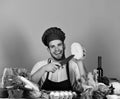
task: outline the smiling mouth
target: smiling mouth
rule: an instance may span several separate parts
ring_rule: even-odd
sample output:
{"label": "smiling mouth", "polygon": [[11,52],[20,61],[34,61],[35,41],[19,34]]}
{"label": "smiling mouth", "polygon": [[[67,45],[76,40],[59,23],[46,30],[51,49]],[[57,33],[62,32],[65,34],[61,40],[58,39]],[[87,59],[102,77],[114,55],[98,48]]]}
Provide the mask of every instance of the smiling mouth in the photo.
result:
{"label": "smiling mouth", "polygon": [[58,55],[62,54],[62,51],[58,52],[53,53],[56,55]]}
{"label": "smiling mouth", "polygon": [[61,53],[55,53],[55,55],[61,55]]}

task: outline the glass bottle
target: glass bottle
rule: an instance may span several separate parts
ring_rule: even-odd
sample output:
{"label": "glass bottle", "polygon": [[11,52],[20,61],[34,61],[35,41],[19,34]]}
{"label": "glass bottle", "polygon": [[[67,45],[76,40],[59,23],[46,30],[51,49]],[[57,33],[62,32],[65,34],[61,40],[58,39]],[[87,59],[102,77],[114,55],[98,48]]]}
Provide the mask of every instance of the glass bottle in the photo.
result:
{"label": "glass bottle", "polygon": [[98,56],[98,65],[97,69],[98,73],[98,82],[102,82],[103,73],[102,64],[102,57],[100,56]]}

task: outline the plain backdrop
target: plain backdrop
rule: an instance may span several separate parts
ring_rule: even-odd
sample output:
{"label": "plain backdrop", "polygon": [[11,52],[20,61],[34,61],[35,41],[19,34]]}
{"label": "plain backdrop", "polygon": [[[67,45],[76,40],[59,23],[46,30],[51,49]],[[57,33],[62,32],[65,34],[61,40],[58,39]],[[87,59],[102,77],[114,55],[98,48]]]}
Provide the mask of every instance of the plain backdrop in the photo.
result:
{"label": "plain backdrop", "polygon": [[114,77],[120,79],[120,0],[0,0],[0,75],[2,75],[4,67],[10,67],[25,68],[31,71],[32,67],[39,61],[45,59],[49,57],[49,53],[47,51],[46,47],[42,44],[41,39],[42,34],[47,28],[56,26],[62,29],[66,34],[66,56],[70,56],[70,47],[73,42],[79,42],[86,50],[86,58],[84,61],[85,66],[90,73],[93,69],[97,68],[97,57],[102,55],[102,64],[105,76],[110,77]]}

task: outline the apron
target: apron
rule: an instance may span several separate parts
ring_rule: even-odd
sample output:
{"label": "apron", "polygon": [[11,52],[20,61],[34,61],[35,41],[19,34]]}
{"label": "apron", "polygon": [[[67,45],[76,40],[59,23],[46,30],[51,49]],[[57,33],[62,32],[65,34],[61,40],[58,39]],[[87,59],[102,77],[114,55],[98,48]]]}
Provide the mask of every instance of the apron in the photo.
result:
{"label": "apron", "polygon": [[69,67],[67,62],[66,69],[68,79],[60,82],[54,82],[48,79],[49,75],[49,71],[47,74],[47,76],[45,82],[43,84],[41,89],[47,90],[50,91],[68,91],[72,90],[72,87],[70,82],[69,71]]}

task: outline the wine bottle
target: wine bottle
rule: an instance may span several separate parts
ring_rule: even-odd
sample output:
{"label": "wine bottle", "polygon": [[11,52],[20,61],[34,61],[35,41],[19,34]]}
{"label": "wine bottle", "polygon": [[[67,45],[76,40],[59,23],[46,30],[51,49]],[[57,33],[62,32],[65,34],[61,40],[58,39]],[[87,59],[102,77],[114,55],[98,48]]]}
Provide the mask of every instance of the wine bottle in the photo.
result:
{"label": "wine bottle", "polygon": [[98,56],[98,65],[97,69],[98,71],[98,82],[102,82],[103,73],[102,64],[102,57],[100,56]]}

